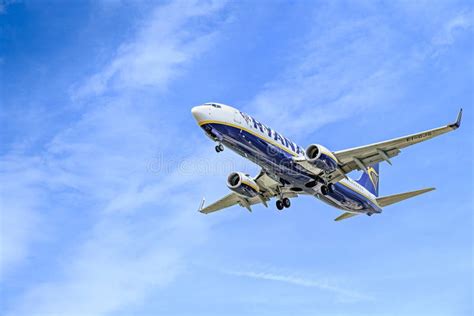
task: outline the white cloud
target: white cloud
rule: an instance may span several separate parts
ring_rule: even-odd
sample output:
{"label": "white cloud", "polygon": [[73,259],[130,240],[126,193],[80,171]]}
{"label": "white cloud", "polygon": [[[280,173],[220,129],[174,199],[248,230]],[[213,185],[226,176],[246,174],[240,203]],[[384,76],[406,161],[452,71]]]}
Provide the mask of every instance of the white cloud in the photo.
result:
{"label": "white cloud", "polygon": [[212,44],[215,34],[205,23],[193,23],[193,32],[186,27],[196,19],[204,17],[210,20],[224,5],[225,1],[173,1],[168,5],[160,7],[153,12],[150,19],[142,25],[141,29],[133,40],[124,44],[118,49],[116,57],[99,72],[94,75],[74,93],[75,97],[94,95],[100,94],[107,90],[114,89],[133,89],[151,87],[155,89],[165,89],[170,80],[176,77],[182,71],[182,67],[205,50]]}
{"label": "white cloud", "polygon": [[0,206],[0,280],[14,267],[26,259],[33,237],[38,238],[35,228],[40,224],[40,217],[32,210],[39,207],[42,198],[41,191],[38,187],[42,184],[42,179],[46,176],[36,167],[42,163],[38,158],[26,158],[20,160],[13,156],[7,157],[3,157],[0,169]]}
{"label": "white cloud", "polygon": [[[253,109],[257,108],[257,115],[273,121],[273,126],[285,126],[288,132],[295,134],[307,134],[325,124],[349,117],[367,108],[380,105],[380,100],[389,94],[389,88],[398,73],[395,62],[399,54],[388,54],[394,44],[390,41],[393,31],[383,25],[382,21],[375,17],[355,19],[333,20],[328,17],[329,12],[319,12],[314,19],[318,22],[302,47],[297,48],[299,55],[293,58],[294,63],[289,66],[283,76],[270,83],[254,98],[249,107]],[[386,55],[393,56],[388,61]],[[326,24],[332,24],[329,29]],[[289,123],[288,117],[293,117]]]}
{"label": "white cloud", "polygon": [[[77,216],[92,216],[90,232],[79,232],[79,244],[67,245],[67,250],[59,249],[58,256],[65,255],[52,281],[31,286],[9,311],[12,315],[58,314],[73,315],[101,315],[115,311],[145,299],[150,290],[169,284],[185,267],[184,257],[191,248],[205,239],[212,221],[196,215],[197,201],[192,200],[178,189],[193,182],[201,175],[162,174],[158,177],[148,169],[148,164],[159,151],[167,152],[170,142],[157,129],[167,127],[157,123],[161,118],[159,104],[147,97],[146,93],[140,94],[140,103],[136,103],[129,92],[129,87],[135,90],[151,86],[162,89],[182,71],[184,66],[213,45],[210,39],[216,36],[216,31],[205,26],[208,20],[214,20],[224,2],[175,1],[157,8],[143,24],[136,37],[119,48],[113,60],[84,84],[74,96],[90,96],[114,92],[113,96],[95,98],[80,119],[56,135],[31,165],[21,167],[31,160],[25,155],[15,154],[13,167],[2,169],[2,180],[11,180],[16,185],[8,188],[2,186],[2,218],[9,218],[2,224],[12,226],[2,232],[2,272],[12,270],[28,256],[28,248],[36,238],[34,232],[44,228],[37,225],[45,209],[65,207],[72,221]],[[68,209],[59,198],[63,192],[72,193],[78,198],[74,207]],[[173,126],[166,131],[173,134]],[[37,203],[40,196],[46,200]]]}
{"label": "white cloud", "polygon": [[60,280],[43,283],[30,289],[17,305],[10,313],[16,315],[103,315],[142,302],[150,291],[168,285],[186,268],[183,264],[183,256],[187,249],[202,241],[197,236],[204,238],[207,229],[205,223],[184,208],[167,220],[156,214],[151,214],[141,220],[131,220],[125,216],[108,216],[96,225],[87,240],[75,251],[72,257],[65,259],[60,275]]}
{"label": "white cloud", "polygon": [[[421,41],[406,41],[406,30],[398,29],[388,23],[388,19],[375,8],[367,9],[368,14],[349,14],[338,20],[333,19],[339,6],[335,4],[326,6],[314,14],[313,29],[301,44],[294,47],[294,53],[287,58],[291,61],[282,74],[274,80],[269,82],[249,103],[246,108],[251,113],[274,126],[280,126],[283,132],[294,135],[308,135],[324,125],[351,117],[357,117],[368,110],[391,106],[402,93],[410,75],[429,58],[434,57],[433,52],[440,45],[449,45],[454,41],[456,32],[470,28],[472,19],[470,13],[462,13],[447,21],[442,21],[430,26],[425,37],[434,38],[432,43]],[[429,23],[424,20],[418,21],[416,14],[410,18],[420,24]],[[393,14],[399,14],[398,8]],[[440,24],[443,30],[438,32]]]}
{"label": "white cloud", "polygon": [[470,29],[473,25],[473,21],[474,17],[473,12],[468,11],[466,12],[462,12],[456,15],[444,23],[440,31],[434,36],[432,41],[435,46],[448,46],[454,43],[456,38],[456,34],[462,31]]}
{"label": "white cloud", "polygon": [[293,274],[279,274],[267,272],[243,271],[224,271],[224,273],[231,275],[251,278],[261,280],[281,282],[297,286],[309,287],[331,292],[336,295],[338,302],[349,302],[368,301],[373,300],[373,297],[353,290],[349,290],[332,284],[327,280],[316,280],[312,278],[296,276]]}

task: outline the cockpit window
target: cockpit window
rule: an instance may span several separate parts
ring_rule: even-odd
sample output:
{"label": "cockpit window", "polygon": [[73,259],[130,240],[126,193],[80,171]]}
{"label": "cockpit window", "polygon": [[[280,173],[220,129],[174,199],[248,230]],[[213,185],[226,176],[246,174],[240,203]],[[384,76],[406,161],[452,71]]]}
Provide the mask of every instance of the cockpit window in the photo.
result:
{"label": "cockpit window", "polygon": [[220,108],[222,107],[218,104],[212,103],[205,103],[205,105],[210,105],[216,108]]}

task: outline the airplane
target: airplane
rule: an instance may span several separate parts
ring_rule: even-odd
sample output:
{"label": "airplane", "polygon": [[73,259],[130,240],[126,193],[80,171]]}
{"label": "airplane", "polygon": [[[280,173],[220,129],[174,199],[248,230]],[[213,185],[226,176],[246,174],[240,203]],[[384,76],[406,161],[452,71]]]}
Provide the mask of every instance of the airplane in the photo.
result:
{"label": "airplane", "polygon": [[[276,207],[279,211],[290,207],[291,203],[290,199],[303,195],[311,195],[344,212],[334,220],[343,220],[361,214],[371,215],[382,213],[382,208],[433,190],[436,188],[429,188],[387,196],[379,197],[379,163],[384,162],[392,164],[390,159],[398,155],[403,148],[419,143],[457,129],[461,126],[462,108],[459,112],[455,122],[441,127],[389,140],[333,152],[319,144],[311,144],[305,149],[253,117],[233,107],[219,103],[209,102],[192,108],[191,112],[198,124],[207,136],[217,143],[215,150],[219,153],[226,147],[260,166],[262,171],[254,178],[243,172],[232,172],[227,178],[227,185],[231,193],[204,208],[205,198],[201,201],[199,212],[207,214],[237,205],[252,211],[252,205],[261,203],[267,208],[269,199],[276,198]],[[348,173],[355,170],[363,171],[361,177],[356,180],[349,178]]]}

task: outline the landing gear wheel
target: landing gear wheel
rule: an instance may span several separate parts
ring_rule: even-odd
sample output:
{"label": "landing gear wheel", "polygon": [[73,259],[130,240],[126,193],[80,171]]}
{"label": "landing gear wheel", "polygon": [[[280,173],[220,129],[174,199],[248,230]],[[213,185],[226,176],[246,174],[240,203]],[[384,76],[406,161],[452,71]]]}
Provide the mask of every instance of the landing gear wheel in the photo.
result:
{"label": "landing gear wheel", "polygon": [[372,216],[373,213],[367,213],[368,216]]}
{"label": "landing gear wheel", "polygon": [[329,189],[328,186],[324,185],[322,185],[321,188],[321,192],[323,195],[327,195],[329,193]]}
{"label": "landing gear wheel", "polygon": [[285,208],[289,208],[291,205],[290,199],[288,198],[284,198],[282,201],[282,203]]}
{"label": "landing gear wheel", "polygon": [[276,202],[276,206],[278,210],[282,210],[284,207],[283,202],[281,200],[277,200]]}
{"label": "landing gear wheel", "polygon": [[217,145],[215,148],[216,152],[219,152],[217,153],[224,151],[224,146],[221,144]]}

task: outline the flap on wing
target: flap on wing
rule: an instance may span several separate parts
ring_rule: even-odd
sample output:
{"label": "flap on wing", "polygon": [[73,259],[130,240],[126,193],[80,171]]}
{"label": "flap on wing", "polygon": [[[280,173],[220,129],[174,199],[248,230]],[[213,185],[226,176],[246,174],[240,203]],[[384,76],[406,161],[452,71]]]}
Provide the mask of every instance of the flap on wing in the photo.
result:
{"label": "flap on wing", "polygon": [[344,213],[335,219],[335,221],[339,221],[355,216],[360,214],[354,213],[346,212]]}
{"label": "flap on wing", "polygon": [[[231,193],[206,207],[203,208],[202,204],[199,212],[206,214],[221,210],[238,204],[239,205],[246,208],[251,212],[251,206],[259,203],[263,203],[267,208],[267,202],[269,199],[269,197],[260,196],[256,196],[251,198],[246,198],[235,193]],[[297,196],[296,194],[291,196]]]}
{"label": "flap on wing", "polygon": [[460,126],[462,115],[462,108],[458,115],[456,122],[437,128],[393,139],[364,146],[356,147],[335,152],[334,153],[341,165],[341,169],[346,173],[356,169],[360,170],[364,170],[365,167],[379,162],[386,161],[389,163],[391,158],[399,154],[401,149],[433,138],[456,129]]}
{"label": "flap on wing", "polygon": [[316,167],[308,161],[306,157],[302,156],[297,157],[293,158],[293,161],[315,176],[324,177],[327,182],[330,183],[335,183],[339,181],[344,178],[347,178],[346,173],[349,173],[344,170],[340,168],[338,168],[332,172],[328,173],[325,173],[320,169]]}
{"label": "flap on wing", "polygon": [[201,204],[201,209],[200,207],[199,212],[206,214],[220,210],[234,205],[238,203],[239,201],[239,197],[234,193],[230,193],[224,197],[208,206],[204,208],[203,209]]}
{"label": "flap on wing", "polygon": [[262,188],[263,188],[267,191],[269,191],[270,195],[275,195],[278,189],[281,185],[282,184],[271,177],[264,171],[262,170],[259,175],[255,178],[256,183]]}
{"label": "flap on wing", "polygon": [[322,173],[322,171],[309,162],[305,156],[297,156],[299,157],[294,157],[293,160],[295,162],[301,166],[308,171],[315,175]]}
{"label": "flap on wing", "polygon": [[251,206],[255,204],[262,203],[267,207],[267,202],[271,197],[276,196],[278,192],[283,192],[284,196],[291,197],[297,195],[292,192],[288,193],[284,192],[280,189],[281,184],[268,175],[263,169],[255,179],[255,180],[259,186],[264,191],[261,194],[251,198],[241,196],[233,192],[229,194],[215,202],[205,207],[204,206],[204,199],[199,209],[199,212],[206,214],[224,209],[238,204],[239,205],[246,208],[251,212]]}

